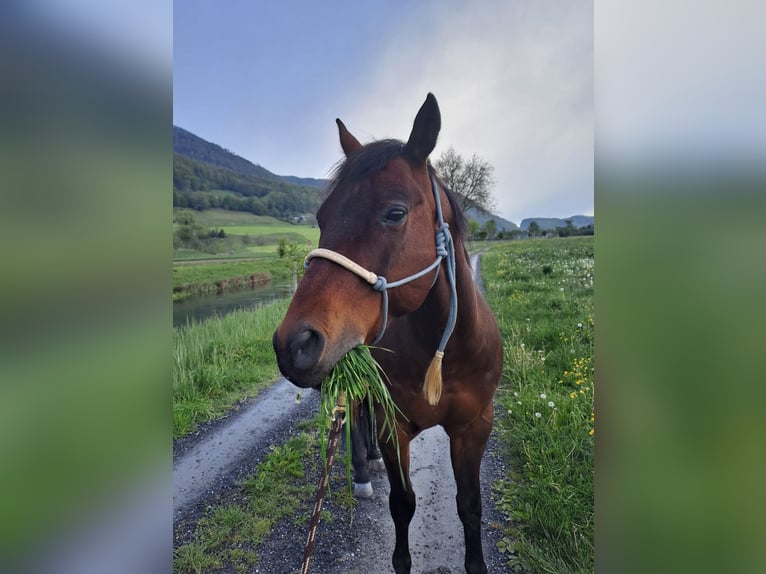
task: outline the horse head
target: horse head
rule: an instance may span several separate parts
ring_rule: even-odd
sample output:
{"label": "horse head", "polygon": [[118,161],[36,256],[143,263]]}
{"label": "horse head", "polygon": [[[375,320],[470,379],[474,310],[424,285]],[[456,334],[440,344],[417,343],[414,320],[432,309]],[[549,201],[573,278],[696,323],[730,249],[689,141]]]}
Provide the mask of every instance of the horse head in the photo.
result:
{"label": "horse head", "polygon": [[411,313],[422,306],[436,280],[444,253],[445,221],[454,224],[456,210],[452,198],[439,188],[427,158],[434,149],[441,125],[440,111],[434,95],[429,94],[415,118],[411,133],[406,143],[396,140],[382,140],[363,145],[337,120],[340,142],[345,158],[333,175],[326,198],[316,214],[320,230],[319,248],[309,255],[304,276],[297,288],[284,319],[274,334],[273,343],[280,370],[293,383],[302,387],[316,387],[345,353],[357,345],[375,343],[382,335],[389,318]]}

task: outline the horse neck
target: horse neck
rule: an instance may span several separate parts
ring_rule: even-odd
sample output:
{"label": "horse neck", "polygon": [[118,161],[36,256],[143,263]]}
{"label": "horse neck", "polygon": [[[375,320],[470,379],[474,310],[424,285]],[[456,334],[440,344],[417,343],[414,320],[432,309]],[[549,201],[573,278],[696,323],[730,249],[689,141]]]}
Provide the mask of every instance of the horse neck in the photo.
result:
{"label": "horse neck", "polygon": [[[460,338],[468,337],[475,332],[478,324],[476,311],[477,297],[469,260],[462,243],[455,243],[455,257],[456,261],[455,278],[458,297],[457,320],[451,340],[459,334]],[[438,344],[443,332],[443,328],[446,324],[450,305],[450,291],[448,279],[444,264],[442,264],[437,281],[422,307],[412,314],[413,324],[419,326],[429,325],[420,336],[434,339],[433,343],[434,347]],[[433,330],[433,323],[443,326],[441,329]]]}
{"label": "horse neck", "polygon": [[[477,301],[477,291],[473,276],[469,257],[462,243],[456,243],[455,247],[456,269],[456,283],[458,298],[458,309],[457,322],[455,328],[455,333],[459,333],[468,336],[474,332],[478,325],[478,321],[476,309]],[[443,279],[444,285],[448,287],[446,275]]]}

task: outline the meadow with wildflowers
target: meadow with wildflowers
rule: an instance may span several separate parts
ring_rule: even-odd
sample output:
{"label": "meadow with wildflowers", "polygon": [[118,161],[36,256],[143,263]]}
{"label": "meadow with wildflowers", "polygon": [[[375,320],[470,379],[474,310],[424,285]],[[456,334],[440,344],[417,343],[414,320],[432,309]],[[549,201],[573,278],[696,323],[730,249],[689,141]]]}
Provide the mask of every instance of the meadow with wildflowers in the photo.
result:
{"label": "meadow with wildflowers", "polygon": [[496,396],[497,412],[495,427],[509,463],[510,474],[494,484],[496,504],[507,517],[500,549],[507,554],[512,571],[576,573],[593,571],[594,501],[594,443],[595,435],[593,337],[594,329],[593,293],[594,255],[593,236],[551,239],[516,241],[496,247],[483,256],[482,267],[486,295],[494,311],[504,338],[504,374]]}

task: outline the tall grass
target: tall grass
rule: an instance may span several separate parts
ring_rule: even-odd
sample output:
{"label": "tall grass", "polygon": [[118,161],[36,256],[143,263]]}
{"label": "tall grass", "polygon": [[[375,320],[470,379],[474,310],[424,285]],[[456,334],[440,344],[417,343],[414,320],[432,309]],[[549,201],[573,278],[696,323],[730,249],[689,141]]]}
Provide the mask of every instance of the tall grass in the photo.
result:
{"label": "tall grass", "polygon": [[495,483],[497,505],[509,517],[500,549],[508,553],[510,565],[518,565],[530,572],[593,572],[594,499],[594,465],[593,262],[593,237],[576,238],[518,241],[494,249],[483,257],[483,277],[487,296],[498,320],[504,339],[505,369],[496,400],[500,408],[496,427],[510,464],[510,474]]}
{"label": "tall grass", "polygon": [[279,377],[271,341],[273,333],[286,312],[288,301],[277,301],[253,310],[243,310],[173,329],[173,432],[175,437],[189,433],[200,423],[219,417],[229,408],[244,397],[253,396]]}

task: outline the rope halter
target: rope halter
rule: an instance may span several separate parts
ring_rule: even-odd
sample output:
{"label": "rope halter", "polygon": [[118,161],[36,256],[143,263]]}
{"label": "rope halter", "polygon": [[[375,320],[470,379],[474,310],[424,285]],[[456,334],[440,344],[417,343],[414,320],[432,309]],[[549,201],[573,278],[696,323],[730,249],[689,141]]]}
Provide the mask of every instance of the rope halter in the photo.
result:
{"label": "rope halter", "polygon": [[[455,250],[448,224],[444,221],[441,204],[439,188],[434,175],[430,174],[433,194],[435,199],[438,227],[435,238],[436,258],[434,262],[422,270],[405,278],[390,282],[384,277],[366,269],[340,253],[329,249],[319,248],[312,250],[305,258],[304,267],[308,268],[311,259],[319,257],[332,261],[361,278],[371,285],[374,290],[382,293],[382,322],[381,327],[372,345],[380,341],[386,330],[388,318],[388,290],[414,281],[437,269],[437,276],[441,261],[446,260],[446,269],[450,292],[450,309],[445,329],[426,378],[426,388],[430,377],[438,376],[438,389],[429,390],[428,400],[433,406],[437,403],[441,394],[441,361],[444,355],[444,350],[454,329],[457,315],[457,298],[455,278]],[[438,368],[438,373],[431,373],[434,368]]]}

